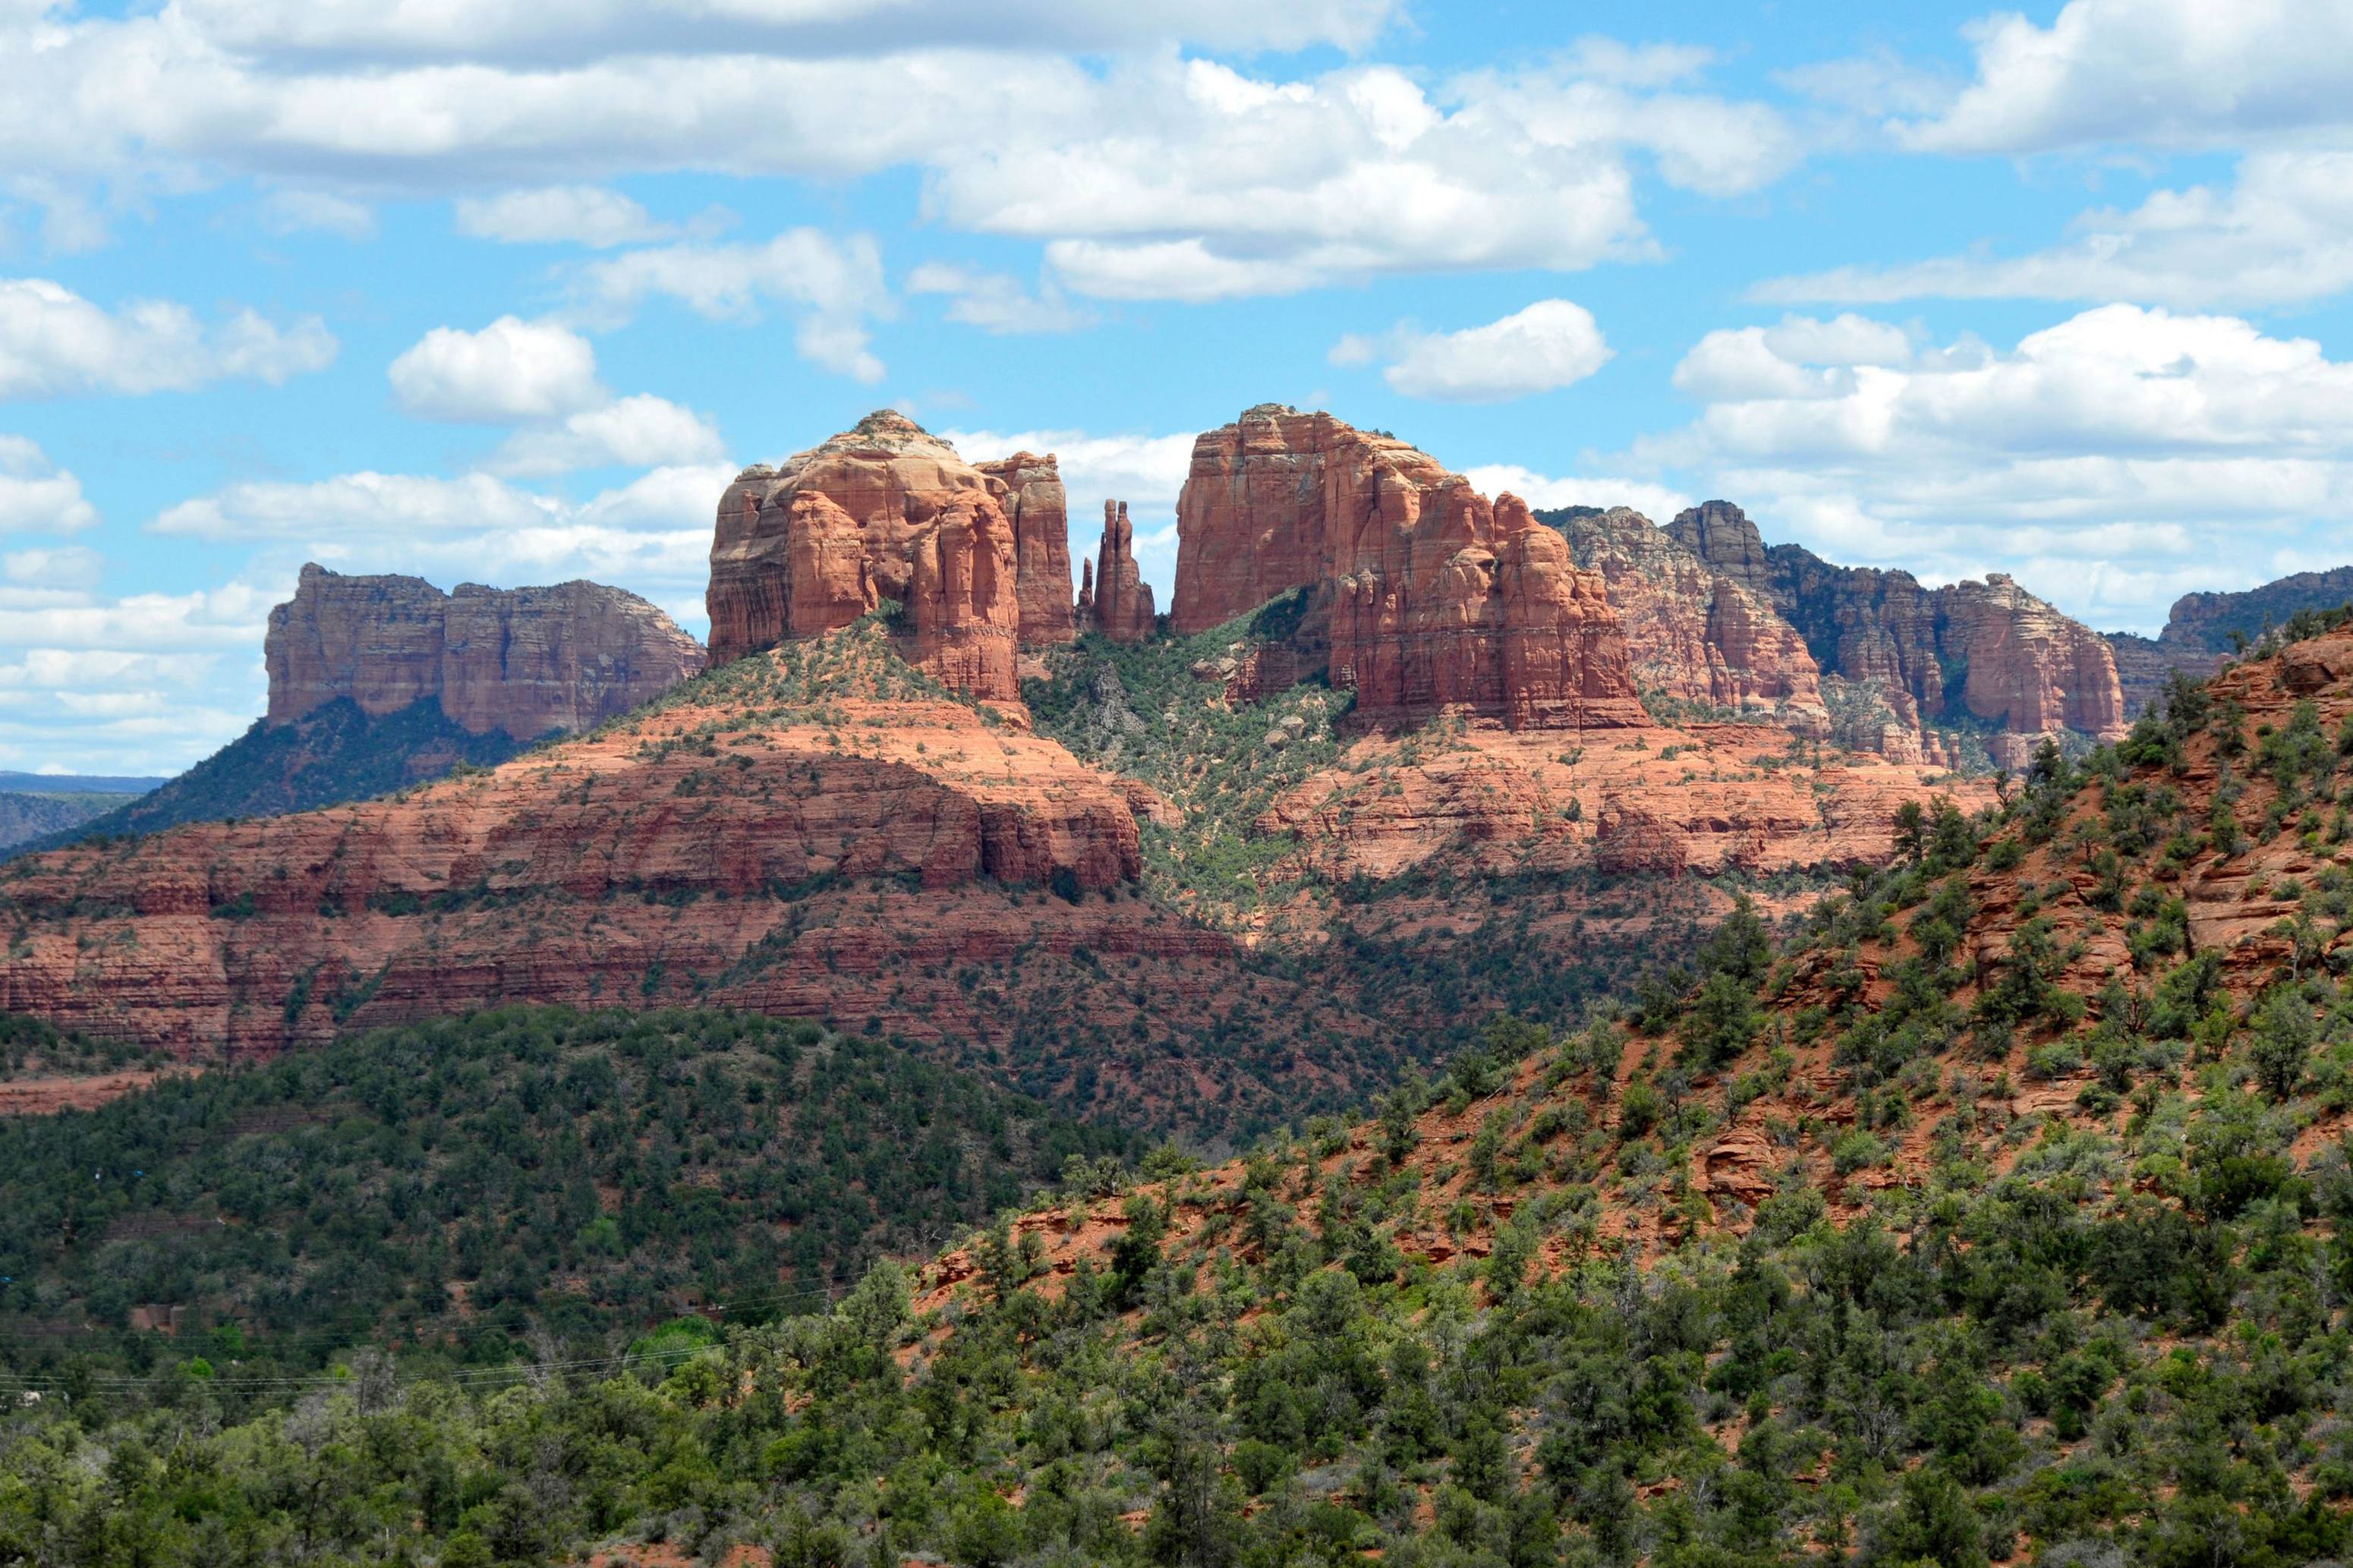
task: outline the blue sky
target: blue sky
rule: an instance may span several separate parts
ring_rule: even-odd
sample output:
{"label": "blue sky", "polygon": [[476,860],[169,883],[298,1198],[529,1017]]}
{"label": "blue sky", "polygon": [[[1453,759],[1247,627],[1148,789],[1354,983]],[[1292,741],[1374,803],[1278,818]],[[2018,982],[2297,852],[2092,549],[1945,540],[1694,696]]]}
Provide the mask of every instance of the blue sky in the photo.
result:
{"label": "blue sky", "polygon": [[0,768],[168,773],[232,739],[261,710],[263,624],[302,562],[511,584],[587,575],[645,593],[697,633],[711,508],[727,476],[896,405],[982,458],[1024,445],[1061,454],[1080,550],[1105,496],[1130,500],[1146,574],[1167,591],[1174,499],[1191,435],[1260,400],[1314,405],[1406,437],[1493,489],[1665,513],[1714,494],[1744,503],[1768,538],[1943,580],[2001,569],[2102,629],[2155,629],[2176,595],[2353,561],[2343,517],[2353,488],[2353,5],[2087,0],[1999,14],[1976,6],[1444,4],[1432,0],[1011,0],[986,7],[944,0],[176,0],[164,7],[0,3]]}

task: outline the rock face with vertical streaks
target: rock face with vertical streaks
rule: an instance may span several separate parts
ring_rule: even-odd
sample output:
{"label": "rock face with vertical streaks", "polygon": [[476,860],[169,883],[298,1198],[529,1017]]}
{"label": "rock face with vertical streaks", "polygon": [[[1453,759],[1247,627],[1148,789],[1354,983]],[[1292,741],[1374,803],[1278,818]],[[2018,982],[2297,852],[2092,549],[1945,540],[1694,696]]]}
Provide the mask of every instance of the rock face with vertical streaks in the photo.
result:
{"label": "rock face with vertical streaks", "polygon": [[1016,546],[1017,596],[1019,604],[1019,642],[1030,647],[1071,641],[1074,636],[1067,496],[1054,455],[1039,457],[1023,451],[1008,458],[976,464],[977,470],[1004,487],[1002,500],[1013,526]]}
{"label": "rock face with vertical streaks", "polygon": [[[1803,734],[1827,735],[1829,728],[1815,661],[1801,637],[1751,585],[1757,574],[1743,570],[1737,558],[1723,569],[1630,508],[1577,508],[1537,514],[1541,521],[1562,532],[1577,564],[1603,574],[1628,642],[1637,684],[1645,692],[1734,712],[1778,717]],[[1764,563],[1761,543],[1754,552],[1757,565]]]}
{"label": "rock face with vertical streaks", "polygon": [[501,591],[467,583],[447,595],[423,579],[403,576],[344,576],[312,563],[303,568],[295,597],[272,610],[264,649],[270,687],[266,722],[283,725],[342,697],[373,718],[435,700],[449,720],[472,735],[501,731],[519,740],[595,726],[657,695],[703,668],[703,650],[650,603],[621,590],[583,581]]}

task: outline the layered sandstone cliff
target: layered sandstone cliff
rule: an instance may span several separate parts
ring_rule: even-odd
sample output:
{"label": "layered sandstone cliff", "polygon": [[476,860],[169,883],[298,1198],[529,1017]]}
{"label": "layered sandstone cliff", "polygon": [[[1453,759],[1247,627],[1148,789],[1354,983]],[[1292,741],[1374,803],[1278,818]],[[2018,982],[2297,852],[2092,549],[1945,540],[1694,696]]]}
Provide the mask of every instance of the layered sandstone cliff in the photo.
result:
{"label": "layered sandstone cliff", "polygon": [[[1829,728],[1815,662],[1800,636],[1772,608],[1770,598],[1749,586],[1758,574],[1744,570],[1736,557],[1722,570],[1630,508],[1575,509],[1539,514],[1542,521],[1562,532],[1577,564],[1601,573],[1628,643],[1637,684],[1644,692],[1734,711],[1770,713],[1808,735],[1827,736]],[[1764,566],[1760,545],[1753,565]]]}
{"label": "layered sandstone cliff", "polygon": [[1004,487],[1003,503],[1013,526],[1016,547],[1017,595],[1019,605],[1019,641],[1027,647],[1068,642],[1074,637],[1067,495],[1054,455],[1039,457],[1023,451],[1005,458],[976,463],[976,469]]}
{"label": "layered sandstone cliff", "polygon": [[348,576],[305,564],[294,598],[272,610],[264,647],[269,686],[267,722],[282,725],[337,699],[349,698],[367,715],[383,716],[430,699],[459,727],[478,736],[496,730],[526,741],[554,731],[587,730],[650,699],[703,668],[704,651],[655,606],[632,594],[585,581],[505,591],[466,583],[447,595],[422,579],[396,575]]}
{"label": "layered sandstone cliff", "polygon": [[[1926,724],[1965,716],[2000,727],[1989,746],[1998,761],[2014,766],[2040,737],[2072,731],[2105,739],[2122,733],[2127,710],[2108,642],[2002,574],[1930,590],[1906,572],[1837,566],[1794,544],[1765,547],[1753,523],[1730,502],[1713,501],[1682,513],[1668,527],[1670,536],[1711,565],[1745,582],[1763,581],[1771,606],[1802,636],[1821,673],[1840,738],[1893,754]],[[1833,677],[1843,689],[1828,690]]]}
{"label": "layered sandstone cliff", "polygon": [[1151,636],[1156,624],[1153,589],[1143,580],[1133,552],[1133,531],[1125,502],[1104,501],[1104,523],[1097,558],[1099,564],[1089,567],[1082,584],[1078,609],[1080,630],[1098,632],[1115,642],[1133,645]]}
{"label": "layered sandstone cliff", "polygon": [[719,504],[707,595],[715,663],[787,639],[811,637],[841,629],[887,599],[902,605],[903,647],[911,659],[956,690],[1001,704],[1017,702],[1016,650],[1020,642],[1066,640],[1071,634],[1066,503],[1053,458],[1020,454],[982,468],[895,411],[883,410],[781,466],[748,468],[723,493]]}
{"label": "layered sandstone cliff", "polygon": [[1356,692],[1356,712],[1378,722],[1460,709],[1502,718],[1512,728],[1639,723],[1643,718],[1621,634],[1600,576],[1576,569],[1559,535],[1537,523],[1516,497],[1489,500],[1428,455],[1388,435],[1358,431],[1327,414],[1264,404],[1198,438],[1178,506],[1180,548],[1173,628],[1183,635],[1217,626],[1303,585],[1314,595],[1304,641],[1326,639],[1333,684]]}
{"label": "layered sandstone cliff", "polygon": [[1162,939],[1136,929],[1143,911],[1061,920],[1062,901],[1032,919],[1022,886],[1103,890],[1137,877],[1141,853],[1127,787],[965,704],[895,693],[879,627],[828,645],[825,659],[868,658],[876,674],[827,679],[814,649],[760,655],[616,726],[480,773],[349,805],[261,820],[190,825],[102,850],[77,847],[24,860],[2,901],[21,938],[0,961],[0,1008],[191,1056],[276,1049],[372,1024],[521,1000],[637,1005],[702,996],[797,1016],[890,1008],[892,1018],[954,1027],[962,1016],[951,964],[1008,952],[1052,923],[1063,940],[1113,952]]}

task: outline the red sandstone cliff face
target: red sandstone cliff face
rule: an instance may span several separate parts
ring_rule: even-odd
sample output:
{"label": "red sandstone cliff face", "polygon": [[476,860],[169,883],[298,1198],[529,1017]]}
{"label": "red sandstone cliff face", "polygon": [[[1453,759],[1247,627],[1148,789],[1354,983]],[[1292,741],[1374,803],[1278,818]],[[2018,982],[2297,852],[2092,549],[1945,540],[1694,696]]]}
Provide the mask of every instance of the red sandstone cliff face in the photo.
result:
{"label": "red sandstone cliff face", "polygon": [[1178,506],[1180,550],[1175,628],[1181,636],[1217,626],[1301,585],[1316,589],[1335,684],[1356,692],[1356,712],[1377,722],[1409,721],[1451,708],[1500,716],[1512,727],[1638,723],[1643,719],[1621,637],[1600,577],[1576,570],[1557,535],[1541,527],[1514,497],[1490,502],[1430,457],[1391,437],[1358,431],[1329,416],[1267,405],[1199,437]]}
{"label": "red sandstone cliff face", "polygon": [[269,680],[269,721],[283,724],[332,700],[348,697],[374,716],[436,698],[449,719],[476,735],[501,729],[518,739],[589,729],[650,699],[703,668],[704,651],[654,605],[624,591],[582,581],[501,591],[467,583],[447,595],[422,579],[402,576],[344,576],[311,563],[304,566],[294,599],[272,610],[264,649]]}
{"label": "red sandstone cliff face", "polygon": [[[888,598],[903,606],[908,657],[956,690],[1008,706],[1018,702],[1015,656],[1034,599],[1041,639],[1067,635],[1067,610],[1058,617],[1042,601],[1069,602],[1067,542],[1057,552],[1046,540],[1065,510],[1052,461],[1017,455],[985,472],[902,416],[886,409],[775,469],[764,465],[746,469],[720,499],[707,595],[714,663],[789,638],[806,638],[839,630]],[[1029,550],[1043,574],[1025,601],[1021,584],[1023,539],[1014,514],[1029,514]]]}
{"label": "red sandstone cliff face", "polygon": [[[2105,740],[2119,738],[2126,727],[2121,691],[2112,654],[2105,639],[2022,589],[2008,574],[1993,574],[1984,583],[1964,582],[1938,591],[1943,622],[1940,642],[1947,658],[1967,664],[1964,701],[1973,716],[2000,721],[2013,736],[2034,737],[2071,729]],[[2019,766],[2014,745],[2003,762]]]}
{"label": "red sandstone cliff face", "polygon": [[1716,568],[1747,581],[1766,581],[1773,607],[1801,633],[1823,674],[1845,684],[1831,701],[1839,738],[1896,755],[1908,744],[1934,748],[1919,732],[1921,724],[1960,713],[1998,724],[2008,732],[1989,743],[1996,761],[2014,766],[2041,736],[2069,729],[2104,739],[2122,733],[2126,713],[2114,658],[2105,640],[2000,574],[1929,591],[1906,572],[1834,566],[1796,545],[1764,547],[1754,525],[1736,506],[1714,500],[1679,515],[1668,530],[1672,538]]}
{"label": "red sandstone cliff face", "polygon": [[1601,573],[1627,640],[1637,683],[1642,690],[1716,708],[1772,713],[1803,734],[1826,735],[1830,727],[1815,663],[1801,637],[1746,584],[1764,565],[1760,544],[1750,570],[1735,556],[1732,567],[1720,570],[1631,509],[1617,508],[1599,514],[1577,510],[1544,514],[1544,521],[1563,532],[1578,564]]}
{"label": "red sandstone cliff face", "polygon": [[[700,996],[816,1016],[858,1005],[899,1016],[958,1007],[944,965],[976,955],[999,957],[1041,932],[1107,952],[1194,951],[1204,937],[1145,924],[1140,905],[1082,918],[1060,900],[1032,916],[1006,885],[1110,889],[1140,874],[1140,847],[1128,791],[1050,742],[987,721],[971,707],[878,689],[810,700],[788,655],[763,654],[731,669],[716,688],[478,775],[358,805],[245,823],[193,825],[104,849],[77,847],[24,860],[0,897],[19,939],[0,964],[0,1007],[191,1056],[279,1048],[364,1025],[512,1001],[649,1002]],[[917,963],[935,965],[939,996],[905,1000]],[[828,645],[826,658],[881,642],[873,629]]]}
{"label": "red sandstone cliff face", "polygon": [[1032,647],[1068,642],[1074,637],[1067,498],[1054,455],[1039,457],[1024,451],[1008,458],[975,464],[979,472],[1003,486],[1002,501],[1014,527],[1020,643]]}
{"label": "red sandstone cliff face", "polygon": [[1100,567],[1088,569],[1079,599],[1078,616],[1082,630],[1098,631],[1114,642],[1132,645],[1151,637],[1156,622],[1153,590],[1142,579],[1133,553],[1133,533],[1125,502],[1104,501],[1104,525],[1099,550]]}

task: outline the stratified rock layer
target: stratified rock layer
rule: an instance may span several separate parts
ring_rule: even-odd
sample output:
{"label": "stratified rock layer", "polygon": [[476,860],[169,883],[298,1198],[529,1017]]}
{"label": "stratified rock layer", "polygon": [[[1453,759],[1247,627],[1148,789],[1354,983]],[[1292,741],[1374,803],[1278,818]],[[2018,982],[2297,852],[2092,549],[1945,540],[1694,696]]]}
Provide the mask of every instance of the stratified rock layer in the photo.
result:
{"label": "stratified rock layer", "polygon": [[1173,629],[1184,635],[1219,625],[1302,585],[1315,593],[1304,642],[1322,621],[1334,685],[1356,690],[1357,714],[1379,722],[1458,709],[1500,717],[1513,728],[1641,723],[1643,718],[1620,632],[1599,575],[1577,570],[1560,536],[1535,521],[1525,504],[1507,495],[1491,503],[1461,477],[1396,437],[1358,431],[1328,415],[1263,404],[1198,438],[1178,506],[1180,549]]}
{"label": "stratified rock layer", "polygon": [[192,825],[103,849],[78,847],[20,861],[5,900],[24,937],[0,963],[0,1008],[191,1056],[274,1050],[375,1022],[453,1013],[505,1000],[644,1005],[700,996],[804,1016],[883,1007],[913,984],[926,994],[893,1005],[892,1016],[951,1026],[960,1012],[948,966],[1041,938],[1116,951],[1200,942],[1176,929],[1142,931],[1140,905],[1082,920],[1059,900],[1033,919],[1006,888],[1110,889],[1139,875],[1139,836],[1124,787],[968,705],[882,688],[807,700],[806,677],[768,653],[619,724],[475,774],[359,804],[264,820]]}
{"label": "stratified rock layer", "polygon": [[[785,639],[818,637],[846,626],[887,599],[902,605],[904,652],[958,692],[1008,705],[1018,701],[1016,655],[1019,641],[1068,638],[1070,591],[1065,504],[1053,460],[1019,454],[983,470],[902,416],[885,409],[776,468],[760,465],[745,470],[724,492],[719,504],[706,602],[712,622],[712,658],[721,663]],[[1025,552],[1039,577],[1026,597],[1021,584]]]}
{"label": "stratified rock layer", "polygon": [[473,735],[500,730],[517,739],[589,729],[654,697],[703,668],[704,650],[650,603],[621,590],[583,581],[501,591],[467,583],[447,595],[419,577],[343,575],[306,563],[294,598],[271,611],[265,646],[269,690],[267,721],[282,725],[341,697],[378,717],[434,699],[450,720]]}
{"label": "stratified rock layer", "polygon": [[1133,553],[1133,531],[1125,502],[1104,501],[1104,521],[1096,566],[1086,575],[1078,606],[1082,630],[1098,632],[1115,642],[1133,645],[1151,636],[1156,624],[1153,589],[1143,581]]}

